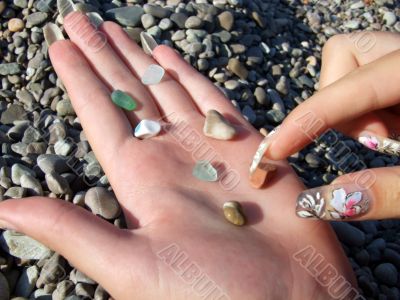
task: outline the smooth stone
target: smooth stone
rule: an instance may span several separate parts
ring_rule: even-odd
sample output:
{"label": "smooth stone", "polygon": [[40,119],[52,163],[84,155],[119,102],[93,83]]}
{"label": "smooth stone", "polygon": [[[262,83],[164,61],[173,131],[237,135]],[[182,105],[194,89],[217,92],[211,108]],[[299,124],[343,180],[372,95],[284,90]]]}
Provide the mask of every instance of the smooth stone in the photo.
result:
{"label": "smooth stone", "polygon": [[40,275],[37,281],[36,286],[38,287],[42,287],[47,284],[57,283],[60,279],[64,278],[67,275],[65,269],[66,261],[63,257],[56,253],[54,253],[44,264],[41,270]]}
{"label": "smooth stone", "polygon": [[38,156],[37,160],[37,164],[42,171],[46,174],[53,172],[53,171],[57,173],[62,173],[70,170],[69,165],[68,167],[68,162],[64,157],[54,154],[43,154]]}
{"label": "smooth stone", "polygon": [[58,283],[56,288],[52,294],[52,299],[55,300],[64,300],[69,296],[71,295],[74,290],[74,284],[72,283],[73,282],[68,280],[64,280]]}
{"label": "smooth stone", "polygon": [[43,32],[45,40],[48,46],[51,46],[54,42],[65,39],[63,34],[61,30],[56,24],[48,22],[43,28]]}
{"label": "smooth stone", "polygon": [[146,70],[142,77],[141,78],[142,83],[145,85],[154,85],[159,83],[162,79],[165,74],[165,70],[160,66],[155,64],[151,64]]}
{"label": "smooth stone", "polygon": [[137,104],[133,98],[124,92],[123,92],[119,90],[116,90],[112,92],[111,96],[112,102],[121,108],[122,108],[128,111],[132,111],[136,109],[137,105]]}
{"label": "smooth stone", "polygon": [[36,9],[40,11],[48,13],[54,9],[53,7],[56,2],[56,0],[39,0],[37,1],[36,2]]}
{"label": "smooth stone", "polygon": [[143,7],[145,13],[152,15],[154,17],[161,19],[168,17],[170,15],[171,11],[166,8],[156,5],[149,4],[145,4]]}
{"label": "smooth stone", "polygon": [[14,187],[10,187],[4,194],[4,198],[6,198],[19,199],[25,197],[26,193],[26,189],[21,187],[17,187],[13,186]]}
{"label": "smooth stone", "polygon": [[366,237],[364,232],[355,227],[348,223],[344,222],[331,222],[331,224],[337,235],[339,239],[340,240],[345,244],[349,246],[355,246],[360,247],[364,245],[366,240]]}
{"label": "smooth stone", "polygon": [[35,265],[27,268],[24,268],[21,275],[18,280],[16,287],[15,294],[18,296],[24,297],[28,298],[31,293],[35,289],[36,283],[39,277],[39,268]]}
{"label": "smooth stone", "polygon": [[257,117],[256,114],[251,106],[247,105],[243,108],[242,113],[247,120],[252,124],[255,122]]}
{"label": "smooth stone", "polygon": [[155,19],[152,15],[148,14],[143,14],[141,17],[141,22],[144,28],[147,29],[155,25],[156,24],[156,20]]}
{"label": "smooth stone", "polygon": [[75,115],[75,112],[71,102],[69,99],[62,99],[57,103],[56,110],[58,115],[61,116],[71,115]]}
{"label": "smooth stone", "polygon": [[177,12],[179,13],[174,13],[170,16],[170,20],[174,23],[175,23],[178,28],[183,29],[185,28],[185,23],[188,18],[189,17],[185,14],[181,12]]}
{"label": "smooth stone", "polygon": [[396,268],[393,264],[389,263],[382,263],[377,266],[374,270],[374,274],[378,281],[385,285],[392,286],[396,285],[396,284],[398,280],[398,272]]}
{"label": "smooth stone", "polygon": [[396,14],[392,11],[388,11],[384,13],[383,18],[384,23],[385,21],[386,26],[392,26],[396,23],[397,19]]}
{"label": "smooth stone", "polygon": [[28,144],[33,142],[37,142],[41,139],[42,135],[40,131],[37,129],[31,126],[29,126],[25,131],[21,141],[24,143]]}
{"label": "smooth stone", "polygon": [[47,19],[48,15],[47,13],[43,12],[36,12],[27,16],[26,20],[27,20],[26,26],[27,28],[31,28],[38,25],[42,23]]}
{"label": "smooth stone", "polygon": [[13,18],[8,21],[8,28],[10,32],[16,32],[20,31],[24,29],[25,25],[23,21],[24,20],[22,20],[18,18]]}
{"label": "smooth stone", "polygon": [[70,192],[70,187],[68,181],[62,176],[53,171],[54,172],[49,173],[45,175],[45,179],[48,187],[50,191],[57,195],[59,195],[66,194]]}
{"label": "smooth stone", "polygon": [[98,215],[108,220],[117,218],[120,213],[120,207],[117,200],[113,194],[102,187],[94,187],[89,189],[86,193],[85,198],[85,203],[91,210],[93,214]]}
{"label": "smooth stone", "polygon": [[7,230],[2,233],[0,240],[0,244],[3,250],[13,256],[17,257],[21,259],[31,260],[37,260],[49,257],[52,251],[40,243],[25,235],[8,230]]}
{"label": "smooth stone", "polygon": [[231,12],[227,11],[225,11],[218,15],[218,17],[219,25],[224,29],[228,31],[231,31],[232,28],[234,23],[234,18]]}
{"label": "smooth stone", "polygon": [[24,109],[21,105],[12,104],[1,114],[0,123],[1,123],[5,125],[7,124],[11,124],[15,121],[20,120],[26,120],[27,118],[27,114]]}
{"label": "smooth stone", "polygon": [[165,18],[161,20],[158,25],[160,29],[165,31],[171,29],[173,26],[173,24],[171,20],[167,18]]}
{"label": "smooth stone", "polygon": [[42,196],[43,194],[43,190],[41,184],[35,177],[28,174],[23,174],[20,179],[21,187],[25,188],[30,195],[33,196]]}
{"label": "smooth stone", "polygon": [[77,296],[77,300],[84,299],[90,299],[93,297],[95,290],[93,286],[88,284],[82,283],[77,283],[75,287],[75,292]]}
{"label": "smooth stone", "polygon": [[218,173],[216,169],[207,161],[198,161],[194,167],[193,170],[192,175],[201,181],[214,182],[218,180]]}
{"label": "smooth stone", "polygon": [[161,130],[161,126],[159,122],[151,120],[142,120],[136,127],[134,133],[135,137],[142,139],[147,139],[156,136],[160,133]]}
{"label": "smooth stone", "polygon": [[228,68],[229,70],[240,78],[244,80],[247,79],[249,72],[243,64],[236,58],[230,58],[228,64]]}
{"label": "smooth stone", "polygon": [[238,226],[243,226],[246,222],[245,216],[244,216],[241,205],[239,202],[233,201],[228,201],[223,204],[223,209],[224,215],[226,220],[231,223]]}
{"label": "smooth stone", "polygon": [[129,26],[134,27],[138,25],[140,21],[141,17],[144,13],[144,11],[142,7],[138,5],[134,5],[136,6],[129,6],[114,8],[107,11],[106,10],[106,14],[115,20],[121,25]]}
{"label": "smooth stone", "polygon": [[11,178],[14,184],[19,185],[21,184],[21,177],[24,175],[29,175],[35,177],[36,175],[34,171],[23,165],[16,163],[18,164],[14,164],[11,169]]}
{"label": "smooth stone", "polygon": [[265,89],[261,87],[257,87],[254,92],[254,96],[255,96],[257,102],[262,105],[264,106],[268,106],[269,104],[270,103],[266,93]]}
{"label": "smooth stone", "polygon": [[205,123],[203,128],[203,132],[206,136],[221,140],[229,140],[233,138],[236,134],[236,129],[232,126],[228,120],[226,120],[222,114],[215,110],[209,110],[206,115]]}
{"label": "smooth stone", "polygon": [[149,34],[145,32],[141,32],[140,35],[141,44],[143,49],[146,54],[151,55],[153,50],[154,50],[158,45],[154,38]]}
{"label": "smooth stone", "polygon": [[94,300],[105,300],[109,299],[108,293],[105,290],[101,285],[98,285],[95,291],[94,298]]}
{"label": "smooth stone", "polygon": [[185,22],[185,28],[190,29],[197,29],[201,28],[203,24],[203,20],[196,16],[190,16]]}
{"label": "smooth stone", "polygon": [[0,271],[0,300],[9,300],[10,298],[10,291],[9,284],[5,276]]}

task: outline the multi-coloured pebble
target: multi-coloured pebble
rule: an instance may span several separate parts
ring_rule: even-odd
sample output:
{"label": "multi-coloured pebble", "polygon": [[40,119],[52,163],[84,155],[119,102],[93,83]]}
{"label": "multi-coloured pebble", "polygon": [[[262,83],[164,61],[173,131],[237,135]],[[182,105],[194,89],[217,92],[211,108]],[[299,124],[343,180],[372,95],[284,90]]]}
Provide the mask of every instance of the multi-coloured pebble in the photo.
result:
{"label": "multi-coloured pebble", "polygon": [[197,162],[192,172],[193,176],[202,181],[204,181],[213,182],[218,180],[218,173],[216,169],[212,166],[210,162],[202,160]]}
{"label": "multi-coloured pebble", "polygon": [[246,224],[246,219],[243,213],[242,208],[240,203],[236,201],[229,201],[224,203],[223,208],[224,215],[227,221],[228,221],[233,224],[238,226],[242,226]]}
{"label": "multi-coloured pebble", "polygon": [[268,182],[273,175],[276,171],[277,170],[276,166],[273,165],[267,162],[267,159],[263,156],[260,162],[255,169],[251,172],[250,173],[250,183],[253,188],[259,189],[263,187],[266,182]]}
{"label": "multi-coloured pebble", "polygon": [[146,70],[141,79],[141,80],[144,85],[154,85],[160,83],[163,77],[164,77],[165,71],[161,66],[155,64],[151,64]]}
{"label": "multi-coloured pebble", "polygon": [[233,138],[236,134],[236,129],[232,126],[228,120],[226,120],[222,114],[215,110],[209,110],[206,115],[205,123],[203,128],[203,132],[206,136],[221,140],[229,140]]}
{"label": "multi-coloured pebble", "polygon": [[134,133],[135,137],[142,139],[147,139],[156,136],[160,133],[161,130],[161,126],[159,122],[151,120],[142,120],[136,127]]}
{"label": "multi-coloured pebble", "polygon": [[132,111],[136,109],[137,105],[137,104],[134,99],[124,92],[119,90],[115,90],[111,95],[111,100],[112,98],[113,103],[122,108],[128,111]]}

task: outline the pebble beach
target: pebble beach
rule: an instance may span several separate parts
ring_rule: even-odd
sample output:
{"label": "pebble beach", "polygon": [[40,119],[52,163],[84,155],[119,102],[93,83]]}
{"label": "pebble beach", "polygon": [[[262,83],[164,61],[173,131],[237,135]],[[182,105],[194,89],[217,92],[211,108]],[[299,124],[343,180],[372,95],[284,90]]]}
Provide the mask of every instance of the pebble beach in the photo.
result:
{"label": "pebble beach", "polygon": [[[173,47],[192,65],[211,80],[254,127],[265,133],[279,125],[293,108],[310,97],[318,88],[322,48],[329,38],[339,33],[354,33],[349,37],[362,52],[374,46],[373,35],[356,33],[361,30],[400,32],[400,3],[396,0],[197,0],[190,1],[172,0],[143,1],[139,0],[75,0],[78,9],[85,13],[96,12],[105,20],[115,21],[122,26],[133,40],[140,43],[140,32],[145,31],[159,43]],[[121,228],[125,226],[121,210],[107,179],[88,142],[63,85],[54,71],[49,58],[42,28],[50,21],[62,27],[62,19],[58,13],[56,0],[0,0],[0,142],[1,146],[0,167],[0,200],[38,195],[64,199],[88,210]],[[30,238],[10,230],[1,230],[0,235],[0,300],[49,299],[85,299],[106,300],[110,297],[102,287],[72,266],[63,257]],[[400,221],[395,220],[331,223],[355,272],[362,295],[367,299],[400,299]],[[338,176],[361,169],[400,165],[399,157],[380,154],[367,149],[357,142],[331,130],[303,150],[289,158],[289,162],[307,187],[315,187],[330,183]],[[340,143],[353,154],[345,165],[336,147]]]}

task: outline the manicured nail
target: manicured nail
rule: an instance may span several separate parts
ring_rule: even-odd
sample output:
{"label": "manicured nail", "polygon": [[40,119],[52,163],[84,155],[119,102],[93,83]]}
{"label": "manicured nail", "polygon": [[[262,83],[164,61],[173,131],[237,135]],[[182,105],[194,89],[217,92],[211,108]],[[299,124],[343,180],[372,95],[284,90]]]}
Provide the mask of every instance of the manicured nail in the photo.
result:
{"label": "manicured nail", "polygon": [[44,26],[43,31],[44,37],[49,47],[55,42],[60,40],[64,40],[65,39],[61,30],[56,24],[52,23],[48,23]]}
{"label": "manicured nail", "polygon": [[100,27],[104,21],[100,14],[99,14],[95,12],[90,12],[86,14],[88,17],[90,22],[96,29]]}
{"label": "manicured nail", "polygon": [[257,167],[260,163],[263,157],[269,146],[271,141],[271,137],[276,133],[279,128],[279,126],[278,126],[270,132],[268,134],[263,140],[260,144],[253,158],[250,168],[250,173],[253,173],[256,169]]}
{"label": "manicured nail", "polygon": [[299,217],[306,218],[313,218],[327,220],[339,220],[355,218],[367,212],[371,204],[372,196],[370,191],[355,184],[345,184],[341,185],[329,185],[311,189],[303,192],[298,196],[297,202],[296,213]]}
{"label": "manicured nail", "polygon": [[151,55],[153,51],[158,45],[154,38],[149,34],[145,32],[141,32],[140,36],[141,40],[141,44],[143,49],[146,54]]}
{"label": "manicured nail", "polygon": [[57,0],[57,4],[58,10],[62,17],[64,18],[69,14],[78,10],[75,5],[71,0]]}
{"label": "manicured nail", "polygon": [[358,140],[359,142],[368,148],[369,148],[378,152],[384,153],[386,154],[400,156],[400,141],[395,140],[388,138],[382,137],[369,132],[363,132],[359,135]]}

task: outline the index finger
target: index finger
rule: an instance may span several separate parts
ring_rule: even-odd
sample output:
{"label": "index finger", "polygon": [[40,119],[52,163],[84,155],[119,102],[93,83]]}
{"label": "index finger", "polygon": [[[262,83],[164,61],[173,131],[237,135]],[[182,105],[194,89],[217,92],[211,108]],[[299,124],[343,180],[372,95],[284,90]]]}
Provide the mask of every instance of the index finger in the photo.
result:
{"label": "index finger", "polygon": [[293,110],[290,115],[286,118],[282,125],[271,141],[270,145],[265,154],[269,159],[278,160],[284,159],[292,154],[297,152],[328,129],[340,124],[361,116],[369,112],[398,104],[400,97],[400,75],[397,71],[400,66],[400,50],[397,50],[369,64],[363,66],[323,89]]}

